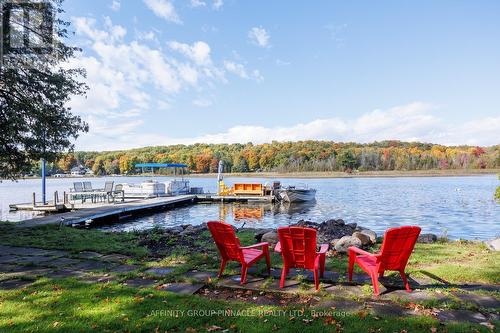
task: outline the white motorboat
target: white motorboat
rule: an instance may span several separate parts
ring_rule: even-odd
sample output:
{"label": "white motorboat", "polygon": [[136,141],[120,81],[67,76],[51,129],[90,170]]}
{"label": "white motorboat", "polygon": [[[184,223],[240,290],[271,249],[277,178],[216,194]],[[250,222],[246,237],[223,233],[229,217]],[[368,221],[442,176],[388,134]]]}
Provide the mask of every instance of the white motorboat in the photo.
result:
{"label": "white motorboat", "polygon": [[179,180],[175,179],[165,183],[166,189],[167,194],[172,195],[176,195],[189,194],[190,192],[190,185],[189,180],[183,179]]}
{"label": "white motorboat", "polygon": [[166,196],[166,184],[151,180],[150,181],[146,181],[139,184],[132,184],[124,183],[126,184],[121,184],[121,188],[124,192],[124,196],[127,198],[144,198],[162,196]]}
{"label": "white motorboat", "polygon": [[293,186],[288,187],[279,189],[278,192],[279,199],[286,202],[304,202],[316,200],[315,199],[316,190],[308,188],[302,187],[301,188]]}

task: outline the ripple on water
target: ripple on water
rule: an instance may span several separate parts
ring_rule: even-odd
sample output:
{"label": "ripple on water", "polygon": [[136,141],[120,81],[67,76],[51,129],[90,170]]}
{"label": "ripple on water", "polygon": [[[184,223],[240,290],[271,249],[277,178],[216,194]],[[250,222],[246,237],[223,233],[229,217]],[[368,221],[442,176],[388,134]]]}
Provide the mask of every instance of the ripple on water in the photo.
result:
{"label": "ripple on water", "polygon": [[[281,178],[282,184],[307,183],[318,190],[316,202],[308,205],[202,204],[167,211],[120,221],[120,223],[99,227],[104,230],[139,230],[157,227],[164,228],[184,224],[198,224],[211,220],[222,220],[240,226],[246,221],[246,226],[263,228],[289,225],[301,219],[306,219],[319,222],[332,218],[343,218],[347,223],[354,222],[372,229],[380,234],[389,227],[407,224],[421,225],[423,232],[431,232],[439,235],[447,233],[450,238],[483,239],[491,239],[500,234],[500,205],[492,199],[498,182],[497,175],[467,177],[428,177],[313,179],[302,180]],[[26,180],[15,183],[3,181],[0,185],[1,220],[18,220],[32,217],[27,213],[8,213],[8,204],[30,201],[31,193],[39,190],[39,180]],[[67,191],[75,179],[48,179],[48,193]],[[92,180],[94,187],[102,187],[105,180],[113,180],[117,183],[124,182],[137,183],[146,179],[138,177],[110,177]],[[192,186],[201,186],[210,191],[215,191],[216,183],[214,178],[192,178],[191,182]],[[228,184],[235,182],[271,182],[271,179],[247,178],[225,178]],[[157,179],[167,181],[168,177],[157,177]]]}

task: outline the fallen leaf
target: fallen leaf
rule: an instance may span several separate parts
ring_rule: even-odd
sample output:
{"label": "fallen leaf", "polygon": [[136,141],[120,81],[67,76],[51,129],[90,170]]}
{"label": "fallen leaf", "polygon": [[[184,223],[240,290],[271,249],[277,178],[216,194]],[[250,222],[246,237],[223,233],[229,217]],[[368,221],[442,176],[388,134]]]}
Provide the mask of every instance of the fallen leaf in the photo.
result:
{"label": "fallen leaf", "polygon": [[207,330],[209,332],[220,330],[222,330],[222,327],[221,327],[214,325],[212,325],[208,327]]}

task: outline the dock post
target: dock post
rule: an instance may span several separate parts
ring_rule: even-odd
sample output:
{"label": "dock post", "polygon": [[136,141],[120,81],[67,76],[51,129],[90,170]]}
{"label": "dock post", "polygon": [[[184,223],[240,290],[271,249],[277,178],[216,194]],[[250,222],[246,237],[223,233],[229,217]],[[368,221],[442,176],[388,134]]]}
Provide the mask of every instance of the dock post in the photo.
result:
{"label": "dock post", "polygon": [[37,193],[33,192],[32,197],[32,201],[33,207],[36,207],[36,194]]}
{"label": "dock post", "polygon": [[63,194],[63,204],[67,204],[68,203],[66,191],[64,191]]}
{"label": "dock post", "polygon": [[56,206],[58,202],[58,193],[56,190],[54,193],[54,205]]}
{"label": "dock post", "polygon": [[42,180],[42,204],[45,205],[46,203],[46,161],[43,157],[41,160],[41,169],[42,176],[41,174]]}

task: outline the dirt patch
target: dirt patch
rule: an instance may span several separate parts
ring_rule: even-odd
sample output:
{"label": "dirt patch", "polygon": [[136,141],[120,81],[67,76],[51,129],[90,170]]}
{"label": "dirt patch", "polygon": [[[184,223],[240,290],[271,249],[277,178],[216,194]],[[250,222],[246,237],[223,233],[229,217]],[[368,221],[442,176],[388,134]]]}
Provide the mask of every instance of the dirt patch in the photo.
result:
{"label": "dirt patch", "polygon": [[229,288],[214,287],[208,286],[210,287],[205,287],[199,290],[197,294],[204,297],[215,300],[238,301],[260,305],[268,305],[285,306],[289,304],[301,304],[305,306],[312,306],[317,304],[321,299],[320,297],[308,295],[303,295],[280,293],[271,293],[262,291],[244,290],[233,289]]}
{"label": "dirt patch", "polygon": [[151,256],[156,258],[168,256],[174,253],[178,253],[182,252],[187,253],[199,253],[201,254],[216,253],[216,251],[212,238],[209,233],[205,233],[207,230],[206,223],[198,226],[194,226],[190,225],[180,226],[168,229],[156,229],[142,233],[139,237],[139,245],[147,247],[150,252]]}

